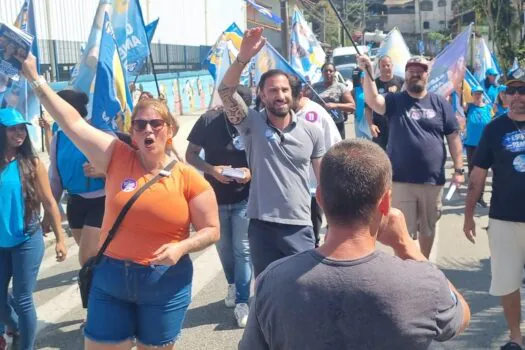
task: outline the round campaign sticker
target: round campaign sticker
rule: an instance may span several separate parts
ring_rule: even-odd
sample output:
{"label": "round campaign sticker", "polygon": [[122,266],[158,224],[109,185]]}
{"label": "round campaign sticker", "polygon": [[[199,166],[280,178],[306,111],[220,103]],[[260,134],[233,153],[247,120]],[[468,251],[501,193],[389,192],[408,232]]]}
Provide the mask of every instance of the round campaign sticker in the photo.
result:
{"label": "round campaign sticker", "polygon": [[270,141],[276,141],[278,137],[275,131],[269,128],[267,128],[265,132],[265,134],[266,138]]}
{"label": "round campaign sticker", "polygon": [[124,192],[130,192],[136,189],[137,187],[137,183],[134,179],[128,178],[123,181],[121,185],[121,190]]}
{"label": "round campaign sticker", "polygon": [[307,112],[305,116],[305,119],[310,122],[316,122],[318,118],[318,116],[316,112],[314,111],[309,111],[311,112]]}
{"label": "round campaign sticker", "polygon": [[233,144],[236,150],[242,151],[246,149],[245,148],[244,142],[241,136],[239,135],[232,139]]}
{"label": "round campaign sticker", "polygon": [[520,154],[522,155],[519,155],[514,158],[513,165],[516,171],[521,173],[525,173],[525,154]]}

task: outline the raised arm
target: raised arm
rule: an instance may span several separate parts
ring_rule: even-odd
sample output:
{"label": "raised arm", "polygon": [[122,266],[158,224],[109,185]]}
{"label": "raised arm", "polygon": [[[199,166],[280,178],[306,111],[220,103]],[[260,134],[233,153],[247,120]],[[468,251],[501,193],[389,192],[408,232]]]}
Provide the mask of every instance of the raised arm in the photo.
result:
{"label": "raised arm", "polygon": [[73,142],[86,156],[94,166],[102,171],[106,172],[112,153],[112,149],[116,138],[88,124],[70,104],[65,101],[55,93],[43,78],[39,76],[36,67],[36,61],[33,55],[29,54],[28,58],[22,63],[22,70],[25,77],[32,83],[36,82],[37,86],[34,90],[40,101],[47,111],[55,120],[66,134]]}
{"label": "raised arm", "polygon": [[378,93],[377,88],[373,79],[368,73],[373,71],[371,61],[369,57],[364,55],[358,57],[359,66],[363,71],[367,72],[364,79],[363,86],[365,96],[365,100],[367,104],[372,110],[381,115],[384,115],[386,111],[386,102],[384,97]]}
{"label": "raised arm", "polygon": [[245,31],[238,56],[228,69],[218,89],[218,93],[223,103],[224,109],[228,118],[232,124],[237,125],[241,123],[246,117],[248,113],[248,107],[241,97],[236,91],[237,87],[240,82],[240,77],[244,68],[249,62],[261,49],[266,44],[266,39],[262,36],[263,28],[259,27]]}

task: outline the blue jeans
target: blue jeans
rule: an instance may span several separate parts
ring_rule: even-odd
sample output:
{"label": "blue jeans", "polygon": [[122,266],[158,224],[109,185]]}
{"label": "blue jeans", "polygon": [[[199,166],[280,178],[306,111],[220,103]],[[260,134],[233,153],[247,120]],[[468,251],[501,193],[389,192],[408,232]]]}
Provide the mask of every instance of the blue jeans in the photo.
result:
{"label": "blue jeans", "polygon": [[[39,230],[32,235],[28,240],[17,246],[10,248],[0,248],[0,323],[7,325],[10,329],[19,331],[20,335],[20,350],[33,350],[36,335],[37,321],[36,310],[33,301],[33,292],[36,285],[37,277],[39,269],[45,250],[42,232]],[[9,302],[8,287],[11,277],[13,281],[12,302],[13,308]]]}
{"label": "blue jeans", "polygon": [[84,332],[85,337],[95,342],[106,344],[117,344],[134,338],[140,343],[146,346],[159,347],[174,343],[179,337],[186,312],[191,300],[191,291],[193,271],[192,261],[189,256],[185,255],[174,266],[156,265],[142,265],[105,256],[95,268],[88,304],[87,323]]}
{"label": "blue jeans", "polygon": [[248,303],[250,295],[250,285],[252,274],[252,269],[248,236],[248,230],[249,220],[246,216],[247,204],[247,199],[238,203],[227,205],[219,205],[220,232],[221,236],[219,241],[216,245],[225,275],[228,284],[235,284],[236,288],[236,304],[243,303]]}

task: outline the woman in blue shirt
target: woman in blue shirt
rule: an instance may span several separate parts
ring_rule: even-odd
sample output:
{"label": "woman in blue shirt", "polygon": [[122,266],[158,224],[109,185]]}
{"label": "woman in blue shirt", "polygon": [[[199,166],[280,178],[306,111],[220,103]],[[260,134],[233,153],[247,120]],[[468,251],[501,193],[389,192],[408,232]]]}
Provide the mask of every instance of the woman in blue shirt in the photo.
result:
{"label": "woman in blue shirt", "polygon": [[[60,216],[57,205],[52,195],[46,169],[33,150],[27,131],[26,122],[20,113],[13,109],[0,109],[0,272],[0,322],[7,325],[8,329],[15,334],[14,339],[20,349],[26,350],[33,349],[36,335],[37,317],[32,295],[36,284],[37,276],[44,252],[44,244],[40,220],[40,204],[52,219],[51,223],[56,237],[56,261],[63,261],[66,257],[65,236],[60,225]],[[8,294],[8,285],[12,278],[13,285],[12,308]]]}
{"label": "woman in blue shirt", "polygon": [[[483,100],[483,88],[477,85],[472,91],[473,102],[468,104],[465,111],[466,117],[466,137],[464,144],[466,149],[469,175],[473,167],[473,158],[484,129],[492,119],[492,108],[491,104],[485,104]],[[483,191],[478,201],[481,206],[486,207],[486,204],[483,199]]]}

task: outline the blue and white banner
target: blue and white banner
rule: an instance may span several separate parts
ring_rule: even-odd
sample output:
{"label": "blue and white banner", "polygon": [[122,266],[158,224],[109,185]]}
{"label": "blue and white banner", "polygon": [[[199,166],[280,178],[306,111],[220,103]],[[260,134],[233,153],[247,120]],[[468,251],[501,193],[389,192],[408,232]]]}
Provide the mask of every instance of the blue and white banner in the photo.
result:
{"label": "blue and white banner", "polygon": [[290,52],[290,62],[292,67],[303,75],[308,80],[315,83],[321,80],[322,76],[321,68],[325,61],[326,55],[320,44],[313,33],[301,12],[296,8],[295,8],[292,19],[292,24]]}
{"label": "blue and white banner", "polygon": [[92,125],[102,130],[119,130],[128,132],[131,124],[131,120],[132,100],[126,79],[126,75],[123,64],[120,57],[109,16],[106,13],[105,17],[100,45],[99,58],[97,68],[94,93],[92,115],[91,121]]}
{"label": "blue and white banner", "polygon": [[257,4],[255,1],[251,0],[247,0],[245,1],[249,4],[262,15],[266,17],[272,21],[277,24],[281,24],[283,21],[281,18],[273,13],[268,9],[262,6]]}
{"label": "blue and white banner", "polygon": [[376,56],[376,62],[374,74],[377,76],[379,75],[379,68],[377,62],[382,56],[388,56],[391,58],[393,66],[394,66],[393,71],[395,75],[404,79],[405,75],[405,67],[406,63],[411,56],[410,51],[400,31],[396,28],[393,28],[387,35],[384,40],[381,44]]}
{"label": "blue and white banner", "polygon": [[486,44],[485,40],[483,38],[479,38],[476,46],[474,50],[474,71],[472,72],[478,81],[483,81],[486,77],[486,73],[487,69],[491,68],[495,69],[501,76],[501,71],[491,52]]}

